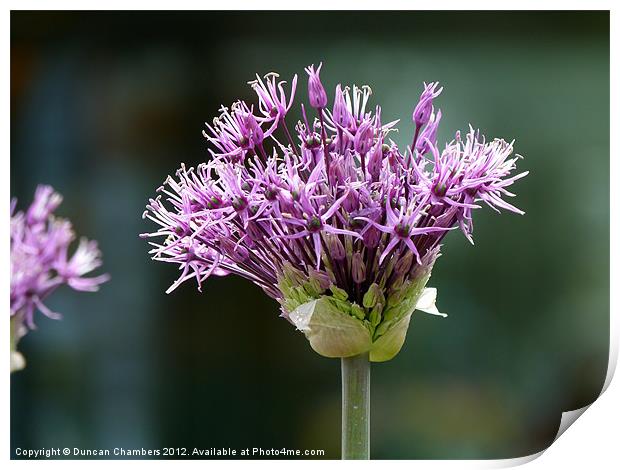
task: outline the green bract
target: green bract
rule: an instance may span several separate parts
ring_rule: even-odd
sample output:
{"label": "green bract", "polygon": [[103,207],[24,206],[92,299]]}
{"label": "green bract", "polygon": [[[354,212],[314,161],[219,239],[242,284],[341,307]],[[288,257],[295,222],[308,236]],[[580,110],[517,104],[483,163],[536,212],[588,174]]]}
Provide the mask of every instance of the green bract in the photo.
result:
{"label": "green bract", "polygon": [[327,289],[323,289],[320,283],[311,275],[308,280],[301,272],[289,265],[284,270],[285,275],[280,279],[278,286],[285,296],[280,301],[293,324],[304,333],[312,348],[321,355],[329,358],[347,357],[369,352],[371,361],[380,362],[392,359],[402,348],[413,312],[417,309],[433,314],[445,316],[437,311],[435,305],[436,289],[426,287],[432,268],[432,264],[424,269],[420,269],[418,275],[404,282],[394,282],[391,287],[383,287],[373,282],[362,298],[362,305],[350,300],[347,292],[332,283]]}

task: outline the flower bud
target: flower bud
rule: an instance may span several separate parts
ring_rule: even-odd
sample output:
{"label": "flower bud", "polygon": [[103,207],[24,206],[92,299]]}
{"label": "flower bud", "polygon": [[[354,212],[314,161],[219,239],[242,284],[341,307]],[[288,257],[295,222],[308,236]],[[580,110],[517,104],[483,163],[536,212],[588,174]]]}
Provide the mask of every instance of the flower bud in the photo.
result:
{"label": "flower bud", "polygon": [[407,250],[405,254],[399,258],[395,265],[394,270],[396,276],[402,276],[410,270],[412,263],[414,255],[411,250]]}
{"label": "flower bud", "polygon": [[431,115],[429,122],[424,129],[420,134],[416,143],[416,150],[423,155],[431,151],[431,145],[437,145],[437,132],[440,120],[441,120],[441,110],[438,110],[436,115],[434,114]]}
{"label": "flower bud", "polygon": [[375,283],[370,285],[368,290],[365,294],[363,298],[363,306],[366,308],[374,308],[378,304],[385,304],[385,297],[379,285]]}
{"label": "flower bud", "polygon": [[345,259],[346,255],[345,249],[342,243],[337,235],[333,234],[326,234],[325,239],[326,237],[326,242],[329,254],[334,260],[339,261]]}
{"label": "flower bud", "polygon": [[288,283],[293,286],[300,286],[306,281],[306,277],[304,276],[303,272],[296,268],[288,261],[283,264],[282,271],[282,279]]}
{"label": "flower bud", "polygon": [[341,157],[337,158],[333,158],[330,162],[329,171],[328,169],[329,177],[329,181],[335,184],[340,185],[344,184],[345,180],[344,161],[345,160]]}
{"label": "flower bud", "polygon": [[348,299],[348,295],[346,291],[345,290],[338,287],[334,284],[331,284],[329,288],[333,295],[336,299],[345,301]]}
{"label": "flower bud", "polygon": [[309,276],[311,282],[316,282],[322,292],[328,289],[331,284],[331,281],[328,274],[322,271],[315,270],[311,268]]}
{"label": "flower bud", "polygon": [[433,99],[439,95],[443,89],[443,87],[436,91],[436,87],[438,86],[438,82],[432,82],[426,85],[424,90],[420,97],[419,101],[414,110],[412,118],[416,126],[420,127],[427,124],[432,113],[433,107]]}
{"label": "flower bud", "polygon": [[371,122],[367,120],[363,120],[356,132],[354,139],[354,149],[361,155],[365,155],[369,151],[373,144],[374,130]]}
{"label": "flower bud", "polygon": [[366,267],[363,259],[361,253],[357,252],[353,254],[351,271],[353,279],[356,284],[360,284],[365,281],[366,277]]}
{"label": "flower bud", "polygon": [[308,73],[308,86],[309,100],[312,107],[316,109],[322,109],[326,107],[327,103],[327,96],[319,76],[322,65],[321,62],[315,72],[314,65],[306,68],[306,72]]}
{"label": "flower bud", "polygon": [[359,195],[357,190],[351,188],[349,191],[347,196],[343,202],[343,206],[346,211],[350,213],[356,211],[359,207]]}
{"label": "flower bud", "polygon": [[370,313],[369,314],[369,318],[368,318],[372,327],[375,328],[380,323],[382,318],[383,304],[377,304],[372,309]]}
{"label": "flower bud", "polygon": [[363,235],[363,242],[366,247],[371,249],[376,248],[379,244],[381,237],[381,233],[375,226],[370,226]]}
{"label": "flower bud", "polygon": [[334,123],[338,125],[343,128],[347,128],[352,118],[341,88],[339,83],[336,88],[336,92],[334,101],[333,112],[332,114]]}
{"label": "flower bud", "polygon": [[316,278],[314,279],[310,279],[308,282],[304,283],[303,288],[306,294],[311,298],[316,298],[320,296],[323,292],[321,288],[320,284]]}
{"label": "flower bud", "polygon": [[375,182],[379,180],[380,175],[382,167],[383,159],[383,145],[381,142],[377,142],[377,144],[373,148],[371,152],[370,157],[368,161],[368,172],[371,178],[371,181]]}
{"label": "flower bud", "polygon": [[353,303],[351,306],[351,312],[352,316],[353,316],[360,320],[364,320],[366,315],[366,314],[363,308],[358,305],[357,303]]}

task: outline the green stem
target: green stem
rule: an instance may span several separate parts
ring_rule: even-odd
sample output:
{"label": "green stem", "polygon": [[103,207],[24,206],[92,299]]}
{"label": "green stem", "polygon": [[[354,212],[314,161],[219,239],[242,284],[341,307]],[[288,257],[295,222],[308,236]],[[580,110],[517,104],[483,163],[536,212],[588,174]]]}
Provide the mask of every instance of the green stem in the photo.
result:
{"label": "green stem", "polygon": [[341,362],[342,376],[342,459],[351,460],[365,460],[370,459],[370,369],[369,354],[365,353],[357,356],[342,358]]}

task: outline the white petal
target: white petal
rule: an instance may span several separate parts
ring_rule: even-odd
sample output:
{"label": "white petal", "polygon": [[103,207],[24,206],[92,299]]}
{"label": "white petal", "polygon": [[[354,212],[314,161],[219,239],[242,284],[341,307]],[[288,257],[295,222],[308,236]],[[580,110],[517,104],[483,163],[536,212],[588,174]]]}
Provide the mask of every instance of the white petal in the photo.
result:
{"label": "white petal", "polygon": [[24,368],[26,364],[25,360],[23,356],[20,352],[16,351],[11,351],[10,354],[10,371],[13,372],[20,370]]}
{"label": "white petal", "polygon": [[439,312],[435,304],[437,295],[437,288],[425,288],[420,296],[416,305],[416,309],[423,311],[430,314],[445,317],[447,317],[447,314]]}
{"label": "white petal", "polygon": [[305,332],[310,330],[309,324],[313,314],[316,300],[309,302],[301,305],[288,315],[290,319],[299,331]]}

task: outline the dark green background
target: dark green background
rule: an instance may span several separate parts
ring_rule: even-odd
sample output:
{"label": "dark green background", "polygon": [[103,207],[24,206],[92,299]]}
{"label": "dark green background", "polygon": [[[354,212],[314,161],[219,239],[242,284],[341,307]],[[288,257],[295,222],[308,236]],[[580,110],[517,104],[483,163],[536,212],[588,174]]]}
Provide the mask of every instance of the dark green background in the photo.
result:
{"label": "dark green background", "polygon": [[372,367],[372,456],[376,458],[498,458],[522,456],[544,449],[555,435],[562,411],[590,404],[600,392],[607,369],[609,318],[609,16],[608,12],[441,12],[209,13],[13,12],[11,16],[11,194],[28,204],[37,182],[50,183],[66,197],[58,213],[71,218],[79,234],[99,239],[110,280],[97,295],[60,290],[48,304],[66,315],[62,322],[38,316],[38,329],[21,342],[29,367],[11,377],[11,447],[155,448],[160,447],[281,447],[325,449],[328,458],[339,458],[339,362],[315,355],[303,337],[278,316],[278,306],[252,284],[233,277],[210,280],[201,296],[190,282],[167,296],[164,291],[177,274],[172,266],[149,261],[146,244],[136,235],[153,227],[140,217],[147,199],[181,161],[192,165],[208,157],[201,130],[223,104],[253,95],[246,83],[257,72],[279,71],[283,77],[300,73],[299,96],[306,100],[305,65],[324,61],[322,77],[331,94],[336,82],[370,84],[385,119],[402,118],[399,144],[410,142],[410,115],[423,81],[439,80],[446,88],[437,102],[444,115],[439,137],[442,142],[471,123],[490,137],[516,138],[515,150],[526,157],[519,165],[532,173],[514,187],[526,216],[477,211],[474,248],[458,232],[450,233],[429,285],[439,287],[438,307],[449,314],[447,320],[415,313],[404,349],[393,361]]}

